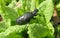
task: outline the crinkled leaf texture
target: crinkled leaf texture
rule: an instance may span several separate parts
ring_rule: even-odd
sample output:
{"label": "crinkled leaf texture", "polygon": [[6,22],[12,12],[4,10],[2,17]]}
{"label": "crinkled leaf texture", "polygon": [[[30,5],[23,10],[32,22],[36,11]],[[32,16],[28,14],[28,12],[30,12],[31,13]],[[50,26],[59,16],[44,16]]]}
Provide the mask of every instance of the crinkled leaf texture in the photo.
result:
{"label": "crinkled leaf texture", "polygon": [[54,7],[53,4],[52,0],[46,0],[46,7],[44,11],[45,18],[47,23],[49,22],[53,14]]}
{"label": "crinkled leaf texture", "polygon": [[4,31],[11,26],[11,20],[9,19],[5,20],[1,22],[0,23],[0,32],[3,32]]}
{"label": "crinkled leaf texture", "polygon": [[24,26],[15,25],[17,26],[12,26],[5,31],[6,32],[1,32],[0,34],[0,38],[23,38],[22,33],[20,33],[24,30],[25,26],[23,25]]}
{"label": "crinkled leaf texture", "polygon": [[39,5],[41,6],[38,7],[42,6],[39,11],[39,13],[41,16],[42,14],[47,24],[49,22],[53,14],[54,6],[52,0],[44,0],[46,1]]}
{"label": "crinkled leaf texture", "polygon": [[[28,28],[28,30],[29,38],[43,38],[50,35],[53,35],[54,31],[51,30],[54,30],[51,24],[47,24],[51,26],[46,26],[42,24],[39,24],[35,23],[37,24],[34,23],[32,24],[30,24]],[[52,27],[52,28],[51,29],[51,27]]]}

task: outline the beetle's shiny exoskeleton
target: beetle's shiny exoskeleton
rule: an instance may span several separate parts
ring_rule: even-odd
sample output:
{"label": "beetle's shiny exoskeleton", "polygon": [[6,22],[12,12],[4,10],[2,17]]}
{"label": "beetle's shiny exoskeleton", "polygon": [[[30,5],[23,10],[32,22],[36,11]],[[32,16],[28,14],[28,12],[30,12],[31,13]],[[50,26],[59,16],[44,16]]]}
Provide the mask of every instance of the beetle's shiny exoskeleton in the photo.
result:
{"label": "beetle's shiny exoskeleton", "polygon": [[16,20],[17,24],[21,25],[19,24],[25,24],[31,20],[36,14],[38,11],[38,9],[36,9],[32,12],[27,12],[21,16]]}

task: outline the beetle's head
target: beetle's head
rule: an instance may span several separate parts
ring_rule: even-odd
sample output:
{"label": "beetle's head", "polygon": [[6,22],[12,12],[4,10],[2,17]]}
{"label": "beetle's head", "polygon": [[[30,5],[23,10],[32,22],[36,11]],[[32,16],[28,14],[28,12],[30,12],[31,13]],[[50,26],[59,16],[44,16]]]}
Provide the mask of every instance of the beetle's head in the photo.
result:
{"label": "beetle's head", "polygon": [[36,9],[33,11],[33,15],[34,15],[40,10]]}

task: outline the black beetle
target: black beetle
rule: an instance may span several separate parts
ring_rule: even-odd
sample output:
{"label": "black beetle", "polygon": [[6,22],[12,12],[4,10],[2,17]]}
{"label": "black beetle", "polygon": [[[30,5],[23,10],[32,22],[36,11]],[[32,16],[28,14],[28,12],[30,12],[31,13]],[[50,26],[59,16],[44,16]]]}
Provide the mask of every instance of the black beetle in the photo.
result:
{"label": "black beetle", "polygon": [[36,9],[32,12],[27,12],[21,16],[16,20],[17,24],[22,25],[22,24],[26,24],[28,22],[35,16],[38,11],[38,9]]}

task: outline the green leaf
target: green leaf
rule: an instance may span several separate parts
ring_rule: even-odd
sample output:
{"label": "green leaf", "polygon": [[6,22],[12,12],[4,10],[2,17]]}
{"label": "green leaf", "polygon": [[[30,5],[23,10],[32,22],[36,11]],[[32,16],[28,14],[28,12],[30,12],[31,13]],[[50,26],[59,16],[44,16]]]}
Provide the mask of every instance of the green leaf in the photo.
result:
{"label": "green leaf", "polygon": [[57,10],[58,9],[60,8],[60,4],[59,2],[56,6]]}
{"label": "green leaf", "polygon": [[5,31],[6,32],[1,32],[0,34],[0,38],[23,38],[22,34],[20,33],[24,30],[25,26],[23,25],[24,26],[15,25],[17,26],[12,26]]}
{"label": "green leaf", "polygon": [[0,0],[0,5],[5,6],[5,0]]}
{"label": "green leaf", "polygon": [[[38,7],[39,11],[38,14],[42,16],[43,17],[45,18],[43,18],[47,24],[50,20],[53,14],[54,8],[53,1],[51,0],[46,0],[42,2]],[[41,19],[41,18],[40,17],[40,19]]]}
{"label": "green leaf", "polygon": [[30,10],[32,11],[37,8],[42,1],[45,1],[43,0],[31,0],[31,6]]}
{"label": "green leaf", "polygon": [[14,9],[7,7],[3,6],[2,8],[3,12],[4,16],[5,14],[4,18],[8,19],[12,19],[10,20],[15,21],[17,19],[18,15],[18,14]]}
{"label": "green leaf", "polygon": [[46,22],[47,24],[50,20],[53,14],[54,9],[53,2],[52,0],[46,0],[46,5],[45,9],[43,13],[45,16]]}
{"label": "green leaf", "polygon": [[35,3],[36,5],[36,0],[31,0],[31,10],[34,10],[36,6]]}
{"label": "green leaf", "polygon": [[60,26],[59,24],[57,28],[58,29],[57,33],[58,31],[59,38],[60,38]]}
{"label": "green leaf", "polygon": [[17,4],[16,0],[10,0],[11,2],[12,3],[7,2],[9,3],[8,7],[13,8],[17,7],[16,6],[16,2]]}
{"label": "green leaf", "polygon": [[1,22],[0,23],[0,32],[3,32],[4,31],[11,26],[11,20],[9,19],[5,20]]}
{"label": "green leaf", "polygon": [[31,4],[31,0],[26,0],[26,8],[25,6],[26,10],[26,11],[30,11]]}
{"label": "green leaf", "polygon": [[52,23],[49,22],[47,25],[50,31],[50,34],[53,35],[54,33],[54,28],[52,24]]}
{"label": "green leaf", "polygon": [[28,30],[29,38],[42,38],[48,35],[49,34],[51,29],[50,28],[50,31],[48,27],[43,25],[44,24],[36,24],[34,23],[29,25]]}

